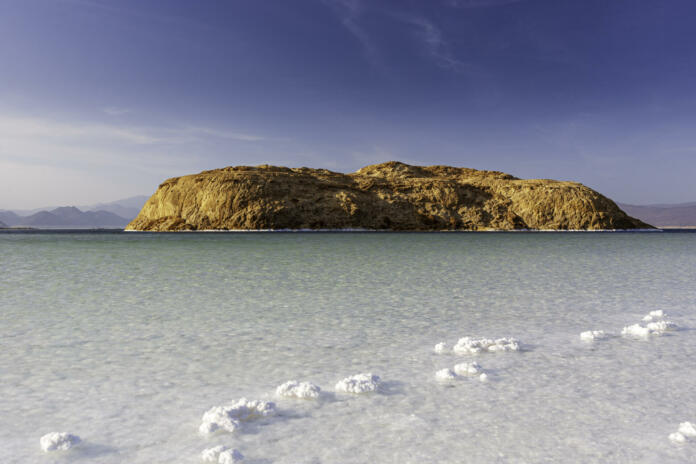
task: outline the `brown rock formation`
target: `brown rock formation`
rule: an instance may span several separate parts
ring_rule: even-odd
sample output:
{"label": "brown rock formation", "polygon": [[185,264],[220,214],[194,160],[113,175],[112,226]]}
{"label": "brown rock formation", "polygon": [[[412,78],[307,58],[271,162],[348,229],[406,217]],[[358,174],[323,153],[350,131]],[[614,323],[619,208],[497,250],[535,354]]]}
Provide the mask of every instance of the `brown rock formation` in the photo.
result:
{"label": "brown rock formation", "polygon": [[652,228],[646,224],[625,214],[613,201],[578,183],[549,180],[522,180],[500,172],[441,166],[418,167],[395,161],[365,167],[350,175],[318,169],[300,168],[294,169],[264,165],[256,167],[229,167],[170,179],[161,184],[126,230],[157,231],[206,230],[313,229],[440,230],[584,229],[588,230]]}

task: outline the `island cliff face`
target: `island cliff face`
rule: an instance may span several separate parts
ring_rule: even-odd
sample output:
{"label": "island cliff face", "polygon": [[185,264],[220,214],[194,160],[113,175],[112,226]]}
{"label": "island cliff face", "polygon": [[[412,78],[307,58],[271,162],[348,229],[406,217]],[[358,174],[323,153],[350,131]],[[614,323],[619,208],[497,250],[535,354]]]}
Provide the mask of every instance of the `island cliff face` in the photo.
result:
{"label": "island cliff face", "polygon": [[389,162],[365,167],[349,175],[320,169],[299,168],[295,169],[264,165],[256,167],[229,167],[170,179],[161,184],[126,230],[155,231],[291,229],[354,229],[427,231],[444,230],[502,230],[525,229],[587,230],[652,228],[646,224],[625,214],[613,201],[578,183],[549,180],[521,180],[505,173],[444,166],[412,166],[398,162]]}

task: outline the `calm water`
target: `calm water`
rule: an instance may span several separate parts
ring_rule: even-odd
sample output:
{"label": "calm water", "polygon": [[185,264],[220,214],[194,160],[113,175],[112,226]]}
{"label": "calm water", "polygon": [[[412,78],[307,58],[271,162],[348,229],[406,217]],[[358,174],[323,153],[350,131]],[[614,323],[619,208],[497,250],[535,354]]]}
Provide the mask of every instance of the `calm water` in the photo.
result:
{"label": "calm water", "polygon": [[[250,463],[386,463],[695,462],[696,440],[677,447],[666,439],[684,421],[696,422],[696,233],[317,234],[40,234],[2,233],[0,245],[0,463],[197,463],[202,449],[221,444],[238,448]],[[242,397],[277,401],[279,416],[247,424],[235,433],[202,437],[197,431],[203,411]],[[579,332],[597,328],[616,334],[654,309],[663,309],[681,330],[643,341],[617,337],[589,344],[579,340]],[[433,354],[433,344],[466,336],[517,338],[523,343],[524,351],[463,357]],[[345,376],[364,372],[379,374],[384,382],[380,393],[358,396],[333,393],[335,383]],[[489,372],[489,383],[466,378],[445,385],[435,382],[435,371],[474,358]],[[313,381],[328,393],[318,402],[274,398],[274,388],[289,379]],[[43,454],[38,439],[51,431],[65,431],[82,436],[83,445],[67,452]]]}

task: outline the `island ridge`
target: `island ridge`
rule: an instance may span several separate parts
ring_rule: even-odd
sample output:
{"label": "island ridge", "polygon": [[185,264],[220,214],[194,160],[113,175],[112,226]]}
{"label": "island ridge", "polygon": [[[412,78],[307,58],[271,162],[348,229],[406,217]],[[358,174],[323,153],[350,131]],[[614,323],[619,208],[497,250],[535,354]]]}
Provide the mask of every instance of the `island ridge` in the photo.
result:
{"label": "island ridge", "polygon": [[266,165],[228,167],[170,179],[161,184],[126,230],[141,231],[351,229],[421,231],[460,230],[590,230],[651,229],[650,225],[627,215],[610,199],[579,183],[541,179],[523,180],[501,172],[442,166],[413,166],[394,161],[364,167],[349,175],[321,169],[279,167]]}

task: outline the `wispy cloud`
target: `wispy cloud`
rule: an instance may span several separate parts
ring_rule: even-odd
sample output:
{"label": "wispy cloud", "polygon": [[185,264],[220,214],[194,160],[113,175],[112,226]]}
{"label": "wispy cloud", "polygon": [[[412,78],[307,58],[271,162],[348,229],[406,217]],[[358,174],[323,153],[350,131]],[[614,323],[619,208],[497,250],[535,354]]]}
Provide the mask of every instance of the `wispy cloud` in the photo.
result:
{"label": "wispy cloud", "polygon": [[167,139],[155,134],[152,130],[138,128],[101,124],[67,123],[45,119],[24,117],[6,116],[0,116],[0,139],[9,139],[32,138],[36,139],[67,140],[72,139],[93,140],[97,139],[136,144],[151,144],[163,142]]}
{"label": "wispy cloud", "polygon": [[189,127],[184,130],[194,137],[209,136],[232,140],[250,142],[254,142],[266,140],[266,137],[238,132],[226,131],[202,127]]}
{"label": "wispy cloud", "polygon": [[123,108],[110,106],[111,107],[106,107],[102,108],[102,111],[106,114],[112,116],[119,116],[131,113],[130,109]]}
{"label": "wispy cloud", "polygon": [[94,142],[132,144],[140,145],[177,144],[196,142],[208,138],[218,138],[246,142],[257,142],[267,139],[259,135],[198,126],[141,127],[75,122],[67,123],[46,119],[0,115],[0,138],[5,139],[31,138],[36,139],[49,139],[53,141],[76,142]]}
{"label": "wispy cloud", "polygon": [[364,10],[364,6],[360,0],[323,0],[337,15],[343,25],[348,31],[359,43],[367,60],[377,69],[384,70],[384,65],[377,48],[370,36],[360,23],[360,19]]}
{"label": "wispy cloud", "polygon": [[447,0],[445,3],[446,5],[457,8],[481,8],[501,6],[517,3],[525,0]]}
{"label": "wispy cloud", "polygon": [[399,18],[404,22],[413,26],[417,36],[421,41],[427,54],[433,59],[437,66],[459,73],[467,74],[481,72],[480,66],[459,59],[451,52],[450,47],[441,30],[431,21],[421,16],[408,16],[400,15]]}

